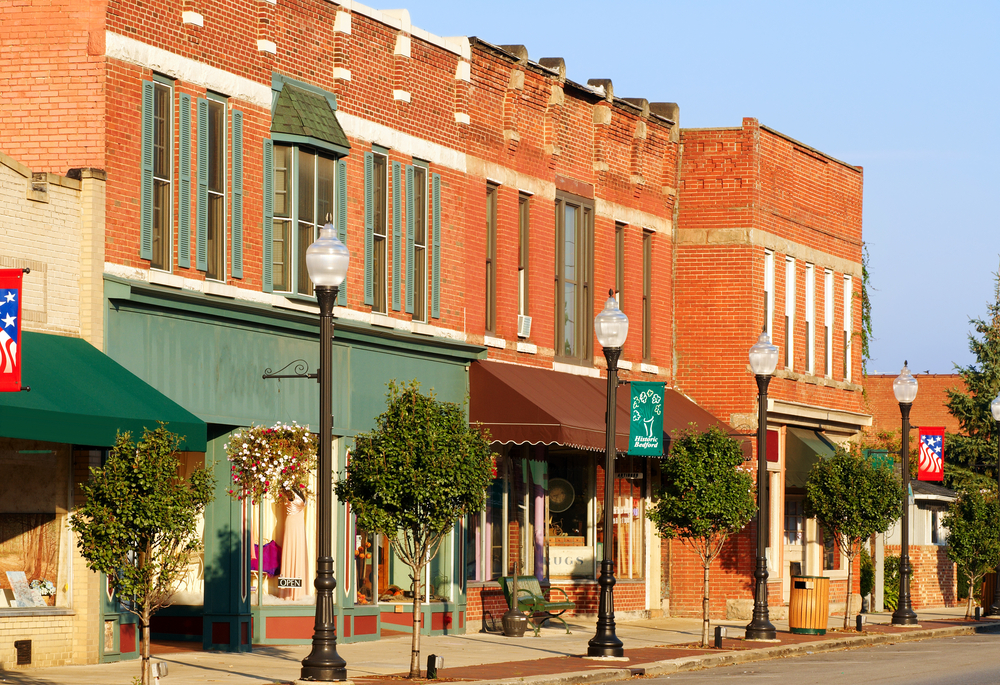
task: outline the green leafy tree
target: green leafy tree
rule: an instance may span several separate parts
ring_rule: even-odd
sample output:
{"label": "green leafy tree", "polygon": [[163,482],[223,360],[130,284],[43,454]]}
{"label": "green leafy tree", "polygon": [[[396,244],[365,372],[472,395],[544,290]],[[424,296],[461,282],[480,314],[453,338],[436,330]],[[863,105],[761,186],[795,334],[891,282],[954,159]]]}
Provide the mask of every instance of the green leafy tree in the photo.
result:
{"label": "green leafy tree", "polygon": [[119,434],[104,466],[91,468],[89,481],[81,487],[86,499],[71,517],[71,528],[78,536],[78,547],[89,568],[105,574],[121,605],[138,618],[140,627],[142,683],[150,683],[150,619],[156,611],[168,605],[193,553],[202,547],[197,531],[197,519],[213,496],[214,477],[203,467],[194,471],[186,482],[180,476],[177,449],[181,439],[162,424],[154,430],[146,429],[137,445],[129,433]]}
{"label": "green leafy tree", "polygon": [[457,521],[469,513],[483,509],[486,489],[493,478],[494,462],[487,435],[469,425],[463,408],[456,404],[436,400],[433,394],[421,394],[417,381],[406,384],[390,383],[386,409],[378,418],[375,430],[357,435],[345,478],[336,483],[337,496],[350,504],[360,528],[385,535],[396,555],[411,569],[413,584],[413,624],[410,677],[420,677],[419,654],[421,579],[424,567],[435,557],[442,541]]}
{"label": "green leafy tree", "polygon": [[753,480],[749,473],[742,470],[743,456],[740,444],[719,428],[713,427],[703,433],[689,430],[672,444],[669,457],[662,464],[661,486],[656,503],[647,511],[647,515],[664,539],[678,538],[698,554],[703,564],[703,613],[702,646],[708,646],[709,639],[710,566],[720,553],[730,535],[744,528],[756,513],[756,502],[753,492]]}
{"label": "green leafy tree", "polygon": [[951,488],[969,490],[980,487],[996,487],[989,482],[996,480],[997,457],[996,426],[989,406],[1000,390],[1000,276],[996,276],[994,301],[988,306],[988,317],[969,319],[975,332],[969,335],[969,349],[975,356],[976,362],[967,366],[955,366],[965,387],[948,389],[947,409],[960,423],[960,432],[956,434],[948,433],[946,439],[948,457],[945,464],[945,482]]}
{"label": "green leafy tree", "polygon": [[975,593],[985,575],[994,569],[1000,562],[1000,504],[994,492],[974,489],[961,492],[944,517],[943,524],[947,529],[948,557],[957,564],[958,571],[966,580],[969,589],[966,618],[971,616]]}
{"label": "green leafy tree", "polygon": [[850,452],[839,449],[833,457],[817,462],[810,473],[806,486],[805,514],[817,518],[821,525],[832,534],[839,548],[848,559],[847,590],[844,617],[844,629],[848,627],[854,558],[860,553],[863,544],[874,535],[884,533],[901,515],[902,487],[888,466],[877,467],[857,450]]}

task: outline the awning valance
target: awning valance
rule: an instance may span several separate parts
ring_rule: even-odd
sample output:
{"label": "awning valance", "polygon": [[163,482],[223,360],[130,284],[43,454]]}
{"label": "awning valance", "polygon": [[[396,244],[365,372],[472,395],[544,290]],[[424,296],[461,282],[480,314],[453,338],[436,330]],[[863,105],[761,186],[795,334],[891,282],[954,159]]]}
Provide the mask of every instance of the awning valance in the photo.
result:
{"label": "awning valance", "polygon": [[184,437],[181,448],[190,451],[206,451],[206,426],[204,422],[82,339],[24,331],[21,340],[22,384],[30,387],[30,392],[0,392],[0,436],[5,437],[101,447],[113,445],[118,431],[130,431],[134,439],[140,438],[143,428],[155,429],[159,420],[167,423],[168,429]]}
{"label": "awning valance", "polygon": [[[501,443],[558,445],[589,450],[604,451],[606,442],[605,410],[607,403],[607,380],[518,365],[487,361],[476,361],[470,365],[470,422],[480,424],[489,430],[492,440]],[[667,388],[664,399],[664,420],[665,444],[669,450],[671,433],[687,428],[693,422],[701,431],[715,425],[730,433],[728,428],[709,413],[676,391]],[[616,423],[616,448],[624,452],[628,446],[630,388],[626,385],[618,389]]]}

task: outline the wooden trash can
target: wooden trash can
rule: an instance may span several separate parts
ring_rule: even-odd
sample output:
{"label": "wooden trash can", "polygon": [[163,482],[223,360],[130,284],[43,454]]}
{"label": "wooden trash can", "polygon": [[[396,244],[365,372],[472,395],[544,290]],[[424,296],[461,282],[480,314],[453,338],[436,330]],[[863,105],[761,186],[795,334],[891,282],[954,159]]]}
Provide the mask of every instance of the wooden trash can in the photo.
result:
{"label": "wooden trash can", "polygon": [[792,576],[788,616],[790,631],[796,634],[825,635],[826,631],[829,612],[829,578],[812,576]]}

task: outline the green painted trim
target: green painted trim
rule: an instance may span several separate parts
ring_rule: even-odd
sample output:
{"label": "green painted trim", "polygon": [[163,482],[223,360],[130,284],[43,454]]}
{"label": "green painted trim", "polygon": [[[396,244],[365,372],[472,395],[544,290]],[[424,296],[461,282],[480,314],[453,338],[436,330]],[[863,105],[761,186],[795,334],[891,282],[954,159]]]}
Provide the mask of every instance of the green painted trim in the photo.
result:
{"label": "green painted trim", "polygon": [[790,632],[794,634],[813,635],[825,635],[827,631],[824,629],[816,629],[794,628],[790,628]]}
{"label": "green painted trim", "polygon": [[[140,309],[166,309],[183,318],[209,318],[227,321],[240,326],[250,325],[293,332],[319,339],[318,314],[289,310],[251,302],[207,296],[198,292],[161,287],[104,274],[105,294],[112,306],[121,307],[126,302]],[[338,341],[356,343],[364,346],[387,348],[411,355],[436,357],[458,362],[467,362],[486,358],[486,348],[482,346],[374,326],[346,319],[335,319],[335,337]]]}
{"label": "green painted trim", "polygon": [[309,83],[301,81],[279,74],[272,72],[272,90],[279,94],[285,84],[293,85],[299,88],[322,96],[326,98],[332,110],[337,111],[337,99],[335,94]]}

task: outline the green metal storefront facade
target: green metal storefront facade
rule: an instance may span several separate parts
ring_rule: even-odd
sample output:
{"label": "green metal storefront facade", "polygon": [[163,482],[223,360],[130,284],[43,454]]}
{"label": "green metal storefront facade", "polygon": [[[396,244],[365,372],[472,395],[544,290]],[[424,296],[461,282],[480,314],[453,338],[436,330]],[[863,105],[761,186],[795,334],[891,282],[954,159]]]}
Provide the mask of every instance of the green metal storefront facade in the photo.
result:
{"label": "green metal storefront facade", "polygon": [[[249,547],[242,506],[228,495],[230,471],[224,447],[231,433],[239,427],[283,421],[318,427],[318,383],[307,379],[263,380],[261,374],[301,358],[315,371],[319,354],[317,314],[206,295],[105,276],[107,355],[209,424],[205,462],[216,474],[216,498],[205,512],[204,606],[174,606],[160,611],[154,638],[201,640],[206,649],[247,652],[252,644],[289,644],[309,642],[314,606],[252,606],[249,594]],[[439,399],[465,404],[468,391],[468,363],[486,355],[481,347],[337,319],[335,325],[333,402],[336,471],[341,473],[353,435],[374,428],[376,417],[383,411],[388,381],[417,379],[424,390],[433,390]],[[334,520],[338,636],[341,641],[378,639],[384,629],[407,633],[410,629],[391,606],[353,604],[353,531],[343,505],[337,503]],[[465,598],[460,580],[463,576],[457,542],[446,541],[434,572],[452,577],[452,603],[425,604],[424,633],[464,632]]]}

